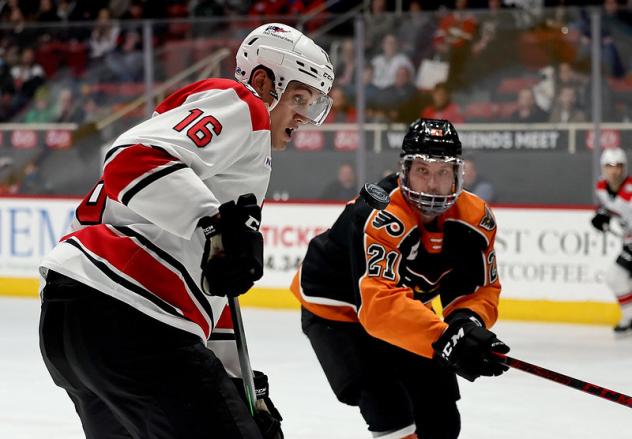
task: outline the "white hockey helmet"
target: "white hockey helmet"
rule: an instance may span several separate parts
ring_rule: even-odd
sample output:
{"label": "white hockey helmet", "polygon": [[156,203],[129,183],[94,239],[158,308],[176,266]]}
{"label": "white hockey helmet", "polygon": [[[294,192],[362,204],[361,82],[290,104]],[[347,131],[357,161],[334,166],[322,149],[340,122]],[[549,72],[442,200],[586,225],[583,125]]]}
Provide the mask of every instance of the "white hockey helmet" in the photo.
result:
{"label": "white hockey helmet", "polygon": [[604,150],[601,155],[600,162],[601,166],[622,164],[625,167],[627,167],[627,157],[623,149],[619,148],[609,148]]}
{"label": "white hockey helmet", "polygon": [[276,92],[275,100],[270,109],[274,107],[290,82],[297,81],[306,86],[314,93],[315,99],[305,106],[301,106],[296,109],[298,113],[307,118],[309,122],[315,125],[321,125],[332,107],[332,99],[327,95],[333,86],[334,74],[333,67],[327,53],[311,39],[292,27],[284,24],[276,23],[269,23],[261,26],[252,31],[244,40],[237,51],[235,77],[239,82],[248,83],[254,70],[261,65],[273,72]]}

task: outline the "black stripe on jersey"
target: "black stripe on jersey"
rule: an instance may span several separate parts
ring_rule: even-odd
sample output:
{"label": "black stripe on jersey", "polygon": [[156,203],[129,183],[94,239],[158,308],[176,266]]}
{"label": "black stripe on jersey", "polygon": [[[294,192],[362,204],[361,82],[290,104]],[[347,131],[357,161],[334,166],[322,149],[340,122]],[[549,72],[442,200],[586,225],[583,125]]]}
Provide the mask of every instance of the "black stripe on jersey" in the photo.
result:
{"label": "black stripe on jersey", "polygon": [[137,239],[142,245],[149,249],[159,257],[164,262],[168,264],[180,273],[186,284],[197,300],[211,319],[211,327],[214,327],[214,319],[212,309],[205,295],[199,288],[194,280],[189,274],[182,263],[154,244],[147,238],[139,233],[128,227],[122,226],[111,226],[123,235]]}
{"label": "black stripe on jersey", "polygon": [[169,174],[179,170],[187,167],[188,166],[182,163],[178,163],[164,168],[159,171],[150,174],[146,177],[138,182],[135,186],[129,189],[122,198],[121,201],[123,204],[127,206],[133,196],[137,194],[141,190],[157,180]]}
{"label": "black stripe on jersey", "polygon": [[104,163],[107,163],[108,161],[112,156],[115,152],[121,149],[126,148],[130,146],[134,146],[131,144],[126,144],[124,145],[120,145],[109,150],[106,154],[104,159]]}
{"label": "black stripe on jersey", "polygon": [[167,313],[171,314],[178,317],[183,318],[183,316],[177,309],[150,292],[135,284],[129,281],[115,272],[103,262],[96,259],[89,254],[73,237],[63,242],[74,246],[78,249],[101,271],[108,277],[118,284],[150,301]]}
{"label": "black stripe on jersey", "polygon": [[236,340],[235,339],[235,334],[233,333],[220,333],[212,332],[212,333],[209,339],[211,341]]}

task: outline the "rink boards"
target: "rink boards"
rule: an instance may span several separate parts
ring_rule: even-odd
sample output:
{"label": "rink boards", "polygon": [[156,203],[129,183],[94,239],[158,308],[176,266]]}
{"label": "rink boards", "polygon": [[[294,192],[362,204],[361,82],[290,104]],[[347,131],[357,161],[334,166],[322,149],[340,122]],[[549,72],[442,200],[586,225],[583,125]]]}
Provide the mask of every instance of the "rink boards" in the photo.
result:
{"label": "rink boards", "polygon": [[[618,253],[621,246],[620,239],[610,235],[603,235],[591,229],[590,221],[593,211],[588,207],[573,208],[494,206],[498,227],[496,247],[499,274],[503,287],[501,306],[501,319],[507,319],[609,324],[618,320],[618,308],[603,281],[603,275]],[[38,289],[37,266],[39,261],[68,230],[78,200],[66,198],[49,199],[33,198],[0,198],[0,295],[36,297]],[[262,232],[265,240],[265,275],[255,288],[241,299],[244,305],[280,308],[295,308],[297,303],[287,288],[311,238],[325,230],[332,223],[343,208],[343,204],[287,203],[266,202],[263,214]]]}

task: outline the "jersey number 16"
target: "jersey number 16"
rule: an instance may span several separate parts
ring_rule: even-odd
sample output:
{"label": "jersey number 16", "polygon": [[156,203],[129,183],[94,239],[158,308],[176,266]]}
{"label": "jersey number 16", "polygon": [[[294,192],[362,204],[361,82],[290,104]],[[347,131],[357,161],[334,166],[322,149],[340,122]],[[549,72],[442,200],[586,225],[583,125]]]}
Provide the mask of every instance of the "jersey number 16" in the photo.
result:
{"label": "jersey number 16", "polygon": [[213,137],[213,132],[216,135],[220,135],[223,127],[219,121],[214,116],[208,115],[204,116],[202,110],[196,108],[189,111],[190,114],[172,128],[177,132],[181,132],[187,128],[186,135],[195,143],[197,147],[202,148],[208,145],[211,141]]}

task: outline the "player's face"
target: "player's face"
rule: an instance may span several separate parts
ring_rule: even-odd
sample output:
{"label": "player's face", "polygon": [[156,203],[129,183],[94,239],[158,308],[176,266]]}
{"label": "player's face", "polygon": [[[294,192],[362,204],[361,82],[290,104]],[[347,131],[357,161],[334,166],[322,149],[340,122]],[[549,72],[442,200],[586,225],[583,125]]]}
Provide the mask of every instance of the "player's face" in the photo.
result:
{"label": "player's face", "polygon": [[611,189],[615,190],[619,188],[625,177],[625,169],[623,164],[615,164],[613,165],[607,165],[603,166],[603,171],[604,175]]}
{"label": "player's face", "polygon": [[306,87],[301,87],[300,85],[291,83],[282,94],[278,103],[271,112],[271,127],[272,147],[276,150],[284,149],[290,141],[295,130],[301,125],[307,123],[306,118],[297,111],[296,105],[305,102],[309,102],[312,97],[311,91]]}
{"label": "player's face", "polygon": [[455,180],[454,168],[453,164],[448,163],[441,161],[428,161],[421,159],[415,159],[411,165],[409,172],[409,179],[410,189],[416,192],[422,192],[427,194],[442,195],[449,195],[453,191]]}

